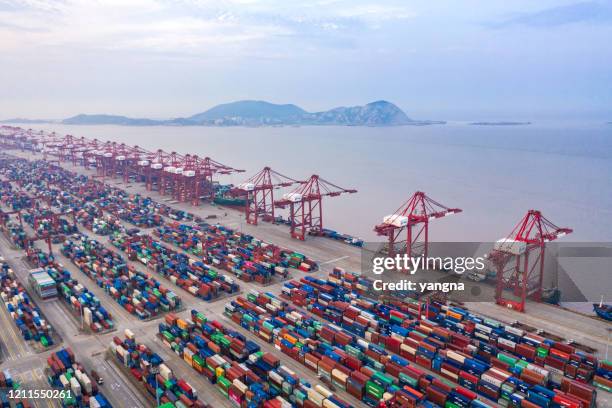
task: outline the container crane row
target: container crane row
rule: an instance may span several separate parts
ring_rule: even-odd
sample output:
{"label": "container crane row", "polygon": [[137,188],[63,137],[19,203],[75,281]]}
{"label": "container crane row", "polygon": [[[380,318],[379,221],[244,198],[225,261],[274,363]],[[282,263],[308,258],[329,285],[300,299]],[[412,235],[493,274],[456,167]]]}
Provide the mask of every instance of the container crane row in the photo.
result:
{"label": "container crane row", "polygon": [[[495,297],[498,304],[524,313],[527,298],[531,298],[539,303],[542,299],[542,287],[544,272],[545,250],[546,243],[556,240],[572,232],[570,228],[557,226],[543,216],[539,210],[529,210],[526,214],[507,237],[499,240],[495,243],[493,249],[487,256],[496,270],[496,288]],[[507,295],[512,292],[513,298]]]}
{"label": "container crane row", "polygon": [[[398,245],[410,257],[422,255],[427,257],[428,253],[429,235],[429,222],[435,219],[462,212],[460,208],[449,208],[437,202],[430,198],[424,192],[418,191],[412,195],[410,199],[406,202],[392,214],[384,217],[382,223],[375,226],[374,230],[378,236],[382,236],[387,237],[388,244],[387,252],[389,257],[395,256]],[[402,239],[402,233],[406,231],[406,238]]]}
{"label": "container crane row", "polygon": [[274,202],[275,206],[279,208],[285,208],[289,205],[289,218],[291,237],[304,241],[307,232],[316,235],[322,233],[323,229],[323,214],[322,201],[323,197],[335,197],[347,193],[352,194],[358,191],[354,189],[347,189],[340,187],[321,178],[317,175],[312,175],[309,179],[300,185],[291,192],[283,195],[281,199]]}
{"label": "container crane row", "polygon": [[245,215],[247,223],[257,225],[259,217],[265,221],[272,222],[275,220],[274,203],[274,190],[298,184],[305,183],[286,176],[268,167],[264,167],[261,171],[251,177],[242,183],[238,184],[230,193],[235,196],[244,197],[245,201]]}

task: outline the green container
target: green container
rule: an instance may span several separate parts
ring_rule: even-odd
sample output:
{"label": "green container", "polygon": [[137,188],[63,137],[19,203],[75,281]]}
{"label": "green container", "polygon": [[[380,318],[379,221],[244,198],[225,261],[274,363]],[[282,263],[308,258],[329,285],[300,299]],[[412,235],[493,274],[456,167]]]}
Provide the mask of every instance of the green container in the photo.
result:
{"label": "green container", "polygon": [[456,404],[449,401],[448,400],[445,404],[445,408],[461,408],[460,406]]}
{"label": "green container", "polygon": [[501,323],[497,321],[490,319],[485,319],[484,321],[485,325],[495,328],[499,328],[501,325]]}
{"label": "green container", "polygon": [[372,376],[372,380],[376,380],[384,384],[384,388],[386,388],[392,385],[393,384],[393,380],[391,377],[379,372],[377,372]]}
{"label": "green container", "polygon": [[523,369],[527,367],[529,363],[526,361],[522,360],[518,360],[515,365],[517,367],[521,367],[519,368]]}
{"label": "green container", "polygon": [[404,373],[400,372],[399,375],[399,379],[400,381],[409,385],[412,387],[417,387],[418,385],[418,380]]}
{"label": "green container", "polygon": [[384,393],[384,389],[377,384],[373,383],[374,382],[367,380],[365,388],[367,393],[375,398],[379,400],[382,399]]}
{"label": "green container", "polygon": [[605,385],[594,380],[593,385],[604,390],[608,392],[612,392],[612,388],[608,387]]}
{"label": "green container", "polygon": [[501,361],[506,363],[510,365],[510,366],[514,366],[517,362],[518,359],[514,358],[502,353],[498,353],[497,356],[497,358]]}
{"label": "green container", "polygon": [[48,347],[49,345],[47,338],[43,335],[42,337],[41,335],[40,341],[43,347]]}

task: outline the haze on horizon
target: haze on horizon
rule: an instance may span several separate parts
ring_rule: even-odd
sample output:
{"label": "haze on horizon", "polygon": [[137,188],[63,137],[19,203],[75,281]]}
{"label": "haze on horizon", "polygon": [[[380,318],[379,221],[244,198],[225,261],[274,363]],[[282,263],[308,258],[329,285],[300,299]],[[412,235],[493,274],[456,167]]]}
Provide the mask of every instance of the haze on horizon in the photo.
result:
{"label": "haze on horizon", "polygon": [[0,0],[0,117],[63,118],[80,113],[108,113],[138,117],[165,118],[191,115],[218,104],[243,99],[256,99],[279,103],[294,103],[309,111],[325,110],[336,106],[358,105],[381,99],[392,101],[413,118],[459,120],[560,118],[612,120],[612,2],[567,0],[513,1],[466,0],[462,1],[350,0],[226,0],[220,1],[176,0],[116,0],[90,1]]}

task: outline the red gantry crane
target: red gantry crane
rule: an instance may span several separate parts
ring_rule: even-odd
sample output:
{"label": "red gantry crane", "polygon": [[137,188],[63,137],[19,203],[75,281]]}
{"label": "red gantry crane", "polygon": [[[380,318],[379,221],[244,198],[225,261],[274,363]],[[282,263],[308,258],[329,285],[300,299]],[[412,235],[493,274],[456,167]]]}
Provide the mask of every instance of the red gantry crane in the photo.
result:
{"label": "red gantry crane", "polygon": [[258,220],[261,216],[264,221],[274,221],[275,217],[274,210],[274,189],[290,186],[302,182],[283,175],[273,170],[269,167],[266,167],[259,172],[242,183],[238,184],[231,193],[236,196],[241,196],[245,198],[245,215],[247,223],[257,226]]}
{"label": "red gantry crane", "polygon": [[[418,256],[422,254],[427,258],[428,250],[429,234],[428,227],[431,220],[462,212],[460,208],[449,208],[431,199],[423,192],[418,191],[393,214],[384,217],[383,223],[375,226],[374,231],[380,236],[386,236],[388,239],[388,257],[394,257],[397,245],[405,242],[406,248],[406,253],[409,257]],[[407,233],[406,240],[401,239],[401,234],[405,229]]]}
{"label": "red gantry crane", "polygon": [[322,198],[327,196],[332,197],[338,196],[344,193],[357,193],[356,189],[345,189],[320,178],[318,175],[312,175],[310,178],[291,192],[283,195],[282,199],[274,202],[275,206],[281,208],[289,207],[290,211],[289,218],[292,237],[297,239],[304,240],[307,232],[311,232],[317,234],[322,232],[323,228],[323,221]]}
{"label": "red gantry crane", "polygon": [[[572,232],[572,229],[557,226],[543,216],[540,211],[530,210],[507,237],[496,242],[488,257],[497,270],[496,303],[524,313],[526,298],[531,298],[536,301],[541,301],[544,270],[545,246],[546,244]],[[516,299],[510,299],[505,296],[509,293],[505,290],[511,290]]]}

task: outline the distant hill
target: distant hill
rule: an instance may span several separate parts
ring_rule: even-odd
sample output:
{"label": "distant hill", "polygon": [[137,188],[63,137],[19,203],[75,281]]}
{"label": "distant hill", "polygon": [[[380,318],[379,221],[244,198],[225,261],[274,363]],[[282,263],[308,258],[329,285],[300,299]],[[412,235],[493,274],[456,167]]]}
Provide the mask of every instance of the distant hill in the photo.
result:
{"label": "distant hill", "polygon": [[[286,125],[297,126],[320,125],[353,126],[388,126],[442,124],[446,122],[438,121],[417,121],[410,118],[398,107],[392,103],[383,100],[370,103],[363,106],[339,107],[330,110],[318,112],[308,112],[294,104],[275,104],[263,101],[244,100],[225,104],[218,105],[206,111],[187,117],[183,117],[165,120],[156,120],[144,118],[132,118],[124,116],[103,114],[81,114],[62,120],[61,124],[80,125],[109,125],[136,126],[154,126],[158,125],[177,126],[281,126]],[[46,123],[32,121],[28,123]]]}
{"label": "distant hill", "polygon": [[88,114],[80,114],[63,120],[62,124],[94,125],[103,125],[108,124],[130,126],[145,126],[158,125],[163,123],[163,121],[148,119],[131,118],[123,116],[102,114],[86,115]]}
{"label": "distant hill", "polygon": [[202,125],[244,125],[248,126],[267,125],[340,125],[363,126],[384,126],[409,124],[413,122],[404,112],[395,105],[389,102],[383,101],[372,102],[364,106],[340,107],[326,111],[310,113],[295,105],[290,104],[279,105],[261,101],[246,100],[217,106],[207,111],[192,116],[186,119]]}
{"label": "distant hill", "polygon": [[364,106],[340,107],[327,111],[307,115],[307,118],[312,118],[313,124],[328,125],[374,126],[389,126],[410,124],[416,121],[408,117],[402,110],[392,103],[385,101],[375,101]]}
{"label": "distant hill", "polygon": [[295,105],[291,104],[278,105],[263,101],[244,100],[231,103],[218,105],[204,112],[193,115],[187,119],[194,122],[202,124],[230,120],[252,122],[263,124],[271,124],[298,123],[307,112]]}
{"label": "distant hill", "polygon": [[10,118],[12,119],[0,120],[0,123],[10,123],[31,124],[38,124],[51,123],[55,121],[44,119],[36,119],[16,118]]}

